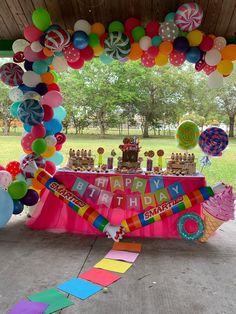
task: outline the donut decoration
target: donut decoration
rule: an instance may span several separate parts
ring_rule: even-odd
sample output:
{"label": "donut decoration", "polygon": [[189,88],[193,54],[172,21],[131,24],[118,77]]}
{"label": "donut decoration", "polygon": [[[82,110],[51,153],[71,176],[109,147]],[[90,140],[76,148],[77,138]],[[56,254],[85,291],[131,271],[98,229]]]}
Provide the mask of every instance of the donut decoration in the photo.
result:
{"label": "donut decoration", "polygon": [[104,47],[105,53],[114,59],[119,60],[128,56],[131,50],[131,46],[129,38],[124,34],[120,32],[110,32],[104,42]]}
{"label": "donut decoration", "polygon": [[68,32],[61,28],[57,29],[55,29],[50,31],[45,35],[44,46],[51,50],[55,52],[60,51],[69,44],[70,40],[70,35]]}
{"label": "donut decoration", "polygon": [[31,161],[35,161],[36,165],[40,168],[45,168],[45,164],[46,162],[43,157],[40,156],[33,152],[25,156],[22,160],[20,164],[21,170],[25,176],[25,177],[30,178],[34,177],[33,176],[32,173],[27,172],[24,170],[26,165]]}
{"label": "donut decoration", "polygon": [[99,147],[97,150],[97,153],[100,154],[104,154],[104,150],[105,151],[103,147]]}
{"label": "donut decoration", "polygon": [[180,6],[177,11],[175,17],[175,23],[178,27],[180,30],[185,31],[189,32],[199,27],[202,21],[203,16],[203,12],[202,10],[197,3],[192,2],[190,3],[186,3]]}
{"label": "donut decoration", "polygon": [[18,51],[20,52],[15,53],[13,57],[13,61],[16,63],[20,63],[24,61],[25,61],[24,52],[22,51]]}
{"label": "donut decoration", "polygon": [[59,132],[54,135],[57,141],[57,145],[62,145],[66,140],[66,135],[63,133]]}
{"label": "donut decoration", "polygon": [[30,125],[35,125],[39,124],[43,121],[44,115],[44,110],[40,103],[37,100],[33,99],[26,99],[19,105],[18,110],[18,115],[20,120],[24,123],[26,123]]}
{"label": "donut decoration", "polygon": [[22,77],[24,73],[23,69],[18,65],[14,63],[6,63],[0,67],[0,77],[3,83],[10,86],[17,86],[23,84]]}
{"label": "donut decoration", "polygon": [[199,145],[201,149],[206,155],[211,156],[220,156],[222,155],[222,151],[227,147],[228,143],[228,136],[226,132],[220,128],[216,127],[210,127],[212,128],[208,128],[200,134],[199,141]]}
{"label": "donut decoration", "polygon": [[[184,214],[178,219],[177,226],[177,228],[179,233],[182,238],[188,240],[192,240],[192,241],[200,239],[203,235],[204,231],[204,225],[203,221],[200,216],[195,213],[191,212]],[[186,225],[185,225],[188,220],[193,221],[195,222],[197,226],[197,230],[194,232],[190,232],[186,229]]]}

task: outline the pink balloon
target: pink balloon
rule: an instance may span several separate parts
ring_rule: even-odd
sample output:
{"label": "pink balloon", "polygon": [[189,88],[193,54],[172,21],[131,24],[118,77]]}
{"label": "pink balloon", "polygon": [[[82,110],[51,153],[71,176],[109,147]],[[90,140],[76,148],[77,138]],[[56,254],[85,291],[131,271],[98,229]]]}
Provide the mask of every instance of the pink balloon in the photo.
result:
{"label": "pink balloon", "polygon": [[12,181],[12,176],[8,171],[2,170],[0,172],[0,187],[4,189],[7,189],[10,184]]}
{"label": "pink balloon", "polygon": [[24,51],[24,53],[25,59],[31,62],[33,62],[37,60],[38,60],[38,53],[37,53],[33,51],[32,50],[30,46],[27,46]]}
{"label": "pink balloon", "polygon": [[22,148],[28,151],[30,151],[32,147],[30,146],[32,146],[32,142],[36,139],[35,138],[32,133],[28,133],[22,137],[21,142]]}
{"label": "pink balloon", "polygon": [[41,124],[37,124],[39,125],[33,125],[32,128],[31,132],[34,137],[37,138],[42,138],[46,135],[46,131],[45,127]]}
{"label": "pink balloon", "polygon": [[39,40],[40,38],[43,34],[43,32],[42,32],[33,25],[28,25],[30,26],[26,26],[24,30],[24,36],[28,41],[33,42]]}
{"label": "pink balloon", "polygon": [[53,90],[48,92],[42,97],[41,103],[49,106],[54,108],[60,106],[62,104],[63,98],[60,92]]}

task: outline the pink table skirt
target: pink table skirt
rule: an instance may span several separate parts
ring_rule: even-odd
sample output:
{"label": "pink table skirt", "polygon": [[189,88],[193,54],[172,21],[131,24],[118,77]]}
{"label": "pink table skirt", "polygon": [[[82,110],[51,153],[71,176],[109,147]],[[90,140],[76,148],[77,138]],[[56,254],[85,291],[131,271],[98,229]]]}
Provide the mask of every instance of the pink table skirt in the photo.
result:
{"label": "pink table skirt", "polygon": [[[46,189],[32,216],[32,218],[27,221],[27,226],[33,229],[42,230],[47,230],[53,232],[64,232],[91,235],[104,235],[92,226],[75,212],[50,192]],[[147,237],[170,238],[180,238],[177,229],[177,220],[183,214],[181,213],[168,217],[163,220],[144,227],[140,229],[127,234],[128,237]],[[63,171],[58,171],[55,176],[57,180],[64,184],[68,189],[72,189],[73,185],[78,177],[92,184],[94,184],[96,179],[100,176],[109,178],[118,174],[108,174],[86,173]],[[119,225],[123,219],[126,219],[138,213],[136,209],[108,208],[103,205],[98,205],[94,203],[90,205],[109,220],[111,224]],[[206,185],[205,178],[202,176],[188,176],[183,177],[169,176],[163,176],[164,187],[167,187],[172,184],[178,182],[182,185],[183,189],[187,193]],[[198,205],[184,211],[187,212],[194,212],[201,216],[202,214],[201,205]],[[133,175],[133,178],[138,177],[146,179],[150,179],[151,176],[143,175]],[[187,228],[194,232],[195,225],[193,221],[192,226],[189,222]],[[124,190],[128,193],[131,193],[131,190]],[[121,176],[125,178],[126,174]],[[90,202],[86,199],[88,203]]]}

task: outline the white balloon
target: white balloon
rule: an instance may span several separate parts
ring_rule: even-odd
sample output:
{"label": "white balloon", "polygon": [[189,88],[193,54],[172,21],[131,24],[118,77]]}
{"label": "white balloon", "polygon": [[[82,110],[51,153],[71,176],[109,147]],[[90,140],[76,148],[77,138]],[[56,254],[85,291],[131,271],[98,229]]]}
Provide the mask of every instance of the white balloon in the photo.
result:
{"label": "white balloon", "polygon": [[14,41],[12,47],[13,52],[16,53],[20,51],[24,51],[24,50],[28,45],[29,47],[29,43],[26,40],[22,39],[18,39]]}
{"label": "white balloon", "polygon": [[32,51],[36,52],[40,52],[43,48],[43,47],[39,41],[35,41],[31,43],[31,47],[30,45]]}
{"label": "white balloon", "polygon": [[208,86],[211,88],[221,88],[223,85],[223,75],[221,75],[217,70],[213,72],[208,76]]}
{"label": "white balloon", "polygon": [[207,51],[206,55],[205,56],[205,61],[208,65],[213,66],[217,65],[220,62],[221,58],[221,54],[218,49],[214,48],[210,49],[212,50]]}
{"label": "white balloon", "polygon": [[34,91],[29,91],[24,94],[22,99],[23,101],[27,99],[34,99],[39,101],[41,99],[41,95]]}
{"label": "white balloon", "polygon": [[46,142],[48,146],[55,146],[57,143],[57,141],[55,137],[53,136],[47,136],[45,139]]}
{"label": "white balloon", "polygon": [[77,21],[74,25],[74,30],[77,31],[82,31],[89,35],[91,32],[91,25],[85,20],[81,19]]}
{"label": "white balloon", "polygon": [[15,88],[10,89],[9,93],[9,97],[11,101],[15,102],[17,101],[21,101],[23,97],[23,92],[17,87],[13,87]]}
{"label": "white balloon", "polygon": [[28,71],[24,73],[22,79],[24,84],[30,87],[34,87],[41,82],[41,78],[40,75],[39,75],[32,71]]}
{"label": "white balloon", "polygon": [[0,172],[0,187],[4,189],[7,189],[10,184],[11,184],[12,180],[12,176],[8,171],[2,170]]}
{"label": "white balloon", "polygon": [[64,57],[65,56],[61,56],[57,57],[54,57],[52,63],[52,65],[55,71],[58,72],[63,72],[67,70],[68,66],[67,62]]}
{"label": "white balloon", "polygon": [[225,38],[220,36],[218,38],[217,36],[214,40],[214,44],[213,48],[215,48],[219,50],[223,49],[225,47],[227,43]]}
{"label": "white balloon", "polygon": [[141,49],[145,51],[149,49],[148,48],[152,46],[152,42],[150,37],[149,36],[146,36],[142,37],[139,41],[139,45]]}

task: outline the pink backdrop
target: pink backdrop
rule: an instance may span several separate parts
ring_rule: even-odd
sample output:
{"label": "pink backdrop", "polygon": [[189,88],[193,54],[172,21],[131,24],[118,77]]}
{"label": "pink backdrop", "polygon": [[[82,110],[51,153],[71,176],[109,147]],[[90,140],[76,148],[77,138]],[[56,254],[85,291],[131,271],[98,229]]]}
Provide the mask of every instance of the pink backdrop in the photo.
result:
{"label": "pink backdrop", "polygon": [[[76,213],[46,189],[33,214],[32,218],[27,221],[27,226],[33,229],[46,230],[53,232],[63,232],[85,234],[102,235],[102,233],[89,224]],[[130,237],[151,237],[174,238],[180,238],[177,229],[177,220],[181,214],[176,214],[159,222],[154,223],[131,233],[126,235]],[[100,176],[107,176],[109,177],[116,174],[106,174],[84,173],[64,171],[58,171],[55,176],[55,177],[69,189],[71,189],[77,177],[79,177],[93,184],[96,178]],[[165,187],[176,182],[180,182],[187,193],[206,185],[204,176],[181,177],[171,176],[163,176]],[[119,208],[113,208],[109,209],[102,205],[93,205],[91,206],[96,209],[110,221],[113,225],[119,225],[122,220],[130,217],[138,213],[136,210],[126,210]],[[201,205],[197,205],[186,211],[194,212],[202,216]],[[188,230],[194,232],[195,224],[188,223]],[[139,177],[149,179],[151,176],[141,175],[134,175],[134,177]]]}

